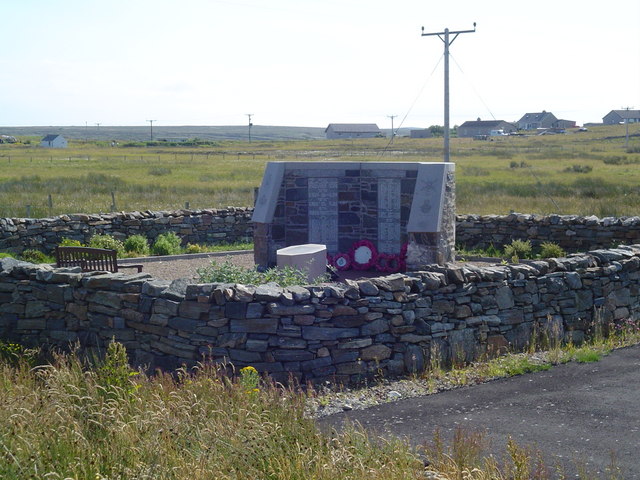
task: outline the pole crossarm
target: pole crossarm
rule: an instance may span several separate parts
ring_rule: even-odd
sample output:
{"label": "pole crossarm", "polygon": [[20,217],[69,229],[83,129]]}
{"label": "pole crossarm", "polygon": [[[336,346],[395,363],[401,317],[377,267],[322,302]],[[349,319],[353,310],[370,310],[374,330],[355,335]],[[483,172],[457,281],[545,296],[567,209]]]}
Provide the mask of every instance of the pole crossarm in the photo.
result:
{"label": "pole crossarm", "polygon": [[[437,36],[444,42],[444,65],[445,69],[444,88],[444,162],[450,162],[450,137],[449,114],[449,47],[458,36],[459,34],[466,33],[473,33],[477,30],[475,21],[473,25],[473,30],[467,30],[451,31],[447,28],[442,32],[437,32],[425,33],[423,26],[421,36]],[[453,34],[453,40],[449,37]]]}

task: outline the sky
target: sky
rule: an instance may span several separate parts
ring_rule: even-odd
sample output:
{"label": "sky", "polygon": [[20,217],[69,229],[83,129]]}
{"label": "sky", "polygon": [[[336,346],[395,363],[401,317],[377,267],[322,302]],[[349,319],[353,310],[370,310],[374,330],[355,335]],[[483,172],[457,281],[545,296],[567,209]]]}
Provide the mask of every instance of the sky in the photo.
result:
{"label": "sky", "polygon": [[444,124],[444,42],[437,36],[421,36],[421,26],[426,33],[463,30],[477,30],[457,36],[450,49],[450,108],[451,126],[475,119],[516,121],[527,112],[549,111],[559,118],[585,122],[599,122],[609,111],[628,107],[640,109],[640,4],[639,0],[581,1],[539,0],[532,2],[457,0],[441,1],[407,0],[0,0],[0,126],[145,125],[152,119],[155,125],[247,125],[250,116],[254,125],[325,127],[330,123],[375,123],[381,128],[398,127],[423,127]]}

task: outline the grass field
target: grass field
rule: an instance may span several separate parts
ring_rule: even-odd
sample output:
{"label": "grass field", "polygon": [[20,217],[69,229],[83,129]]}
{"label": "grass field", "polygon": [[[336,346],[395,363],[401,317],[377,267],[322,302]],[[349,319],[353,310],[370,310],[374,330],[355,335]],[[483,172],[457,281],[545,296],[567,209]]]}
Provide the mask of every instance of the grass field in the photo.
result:
{"label": "grass field", "polygon": [[[41,217],[66,213],[94,213],[111,211],[166,210],[184,208],[205,208],[252,205],[254,189],[259,186],[266,161],[442,161],[442,140],[398,138],[390,146],[387,139],[290,141],[219,141],[210,146],[188,147],[155,146],[151,147],[122,146],[112,147],[106,142],[71,142],[67,150],[55,150],[36,147],[38,139],[32,138],[30,144],[0,145],[0,217]],[[629,125],[630,143],[625,149],[625,125],[593,128],[588,132],[560,135],[499,137],[492,141],[452,138],[451,156],[457,167],[457,213],[499,214],[512,211],[543,214],[556,213],[607,216],[636,215],[640,201],[640,125]]]}

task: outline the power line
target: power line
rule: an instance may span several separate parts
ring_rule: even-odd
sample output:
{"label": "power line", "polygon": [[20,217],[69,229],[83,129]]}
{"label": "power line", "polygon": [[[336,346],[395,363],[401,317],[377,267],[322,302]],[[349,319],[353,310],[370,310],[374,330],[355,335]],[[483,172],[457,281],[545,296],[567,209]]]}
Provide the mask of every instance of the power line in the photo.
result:
{"label": "power line", "polygon": [[[404,123],[411,112],[424,91],[427,85],[433,76],[437,69],[442,59],[442,55],[436,63],[430,74],[424,82],[421,87],[418,94],[415,97],[410,106],[403,117],[398,127],[398,131],[404,124]],[[380,154],[380,156],[384,156],[392,141],[390,141],[383,150]]]}
{"label": "power line", "polygon": [[[468,82],[471,87],[478,98],[484,106],[494,120],[496,120],[496,118],[489,107],[484,100],[480,95],[471,81],[469,80]],[[465,78],[465,79],[469,79],[468,78],[465,74],[465,73],[460,66],[453,56],[452,54],[451,56],[450,54],[451,58]]]}

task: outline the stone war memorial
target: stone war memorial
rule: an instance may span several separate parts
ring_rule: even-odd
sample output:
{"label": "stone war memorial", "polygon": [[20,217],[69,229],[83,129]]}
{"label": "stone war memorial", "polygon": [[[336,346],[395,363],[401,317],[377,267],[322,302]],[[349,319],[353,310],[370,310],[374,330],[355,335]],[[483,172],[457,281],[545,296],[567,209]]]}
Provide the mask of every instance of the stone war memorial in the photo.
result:
{"label": "stone war memorial", "polygon": [[254,223],[254,254],[256,264],[264,267],[276,265],[278,250],[296,245],[311,244],[326,245],[328,260],[339,269],[376,270],[389,273],[405,270],[417,270],[429,264],[444,264],[454,259],[455,230],[455,184],[453,163],[395,162],[268,162],[258,194],[252,219]]}

